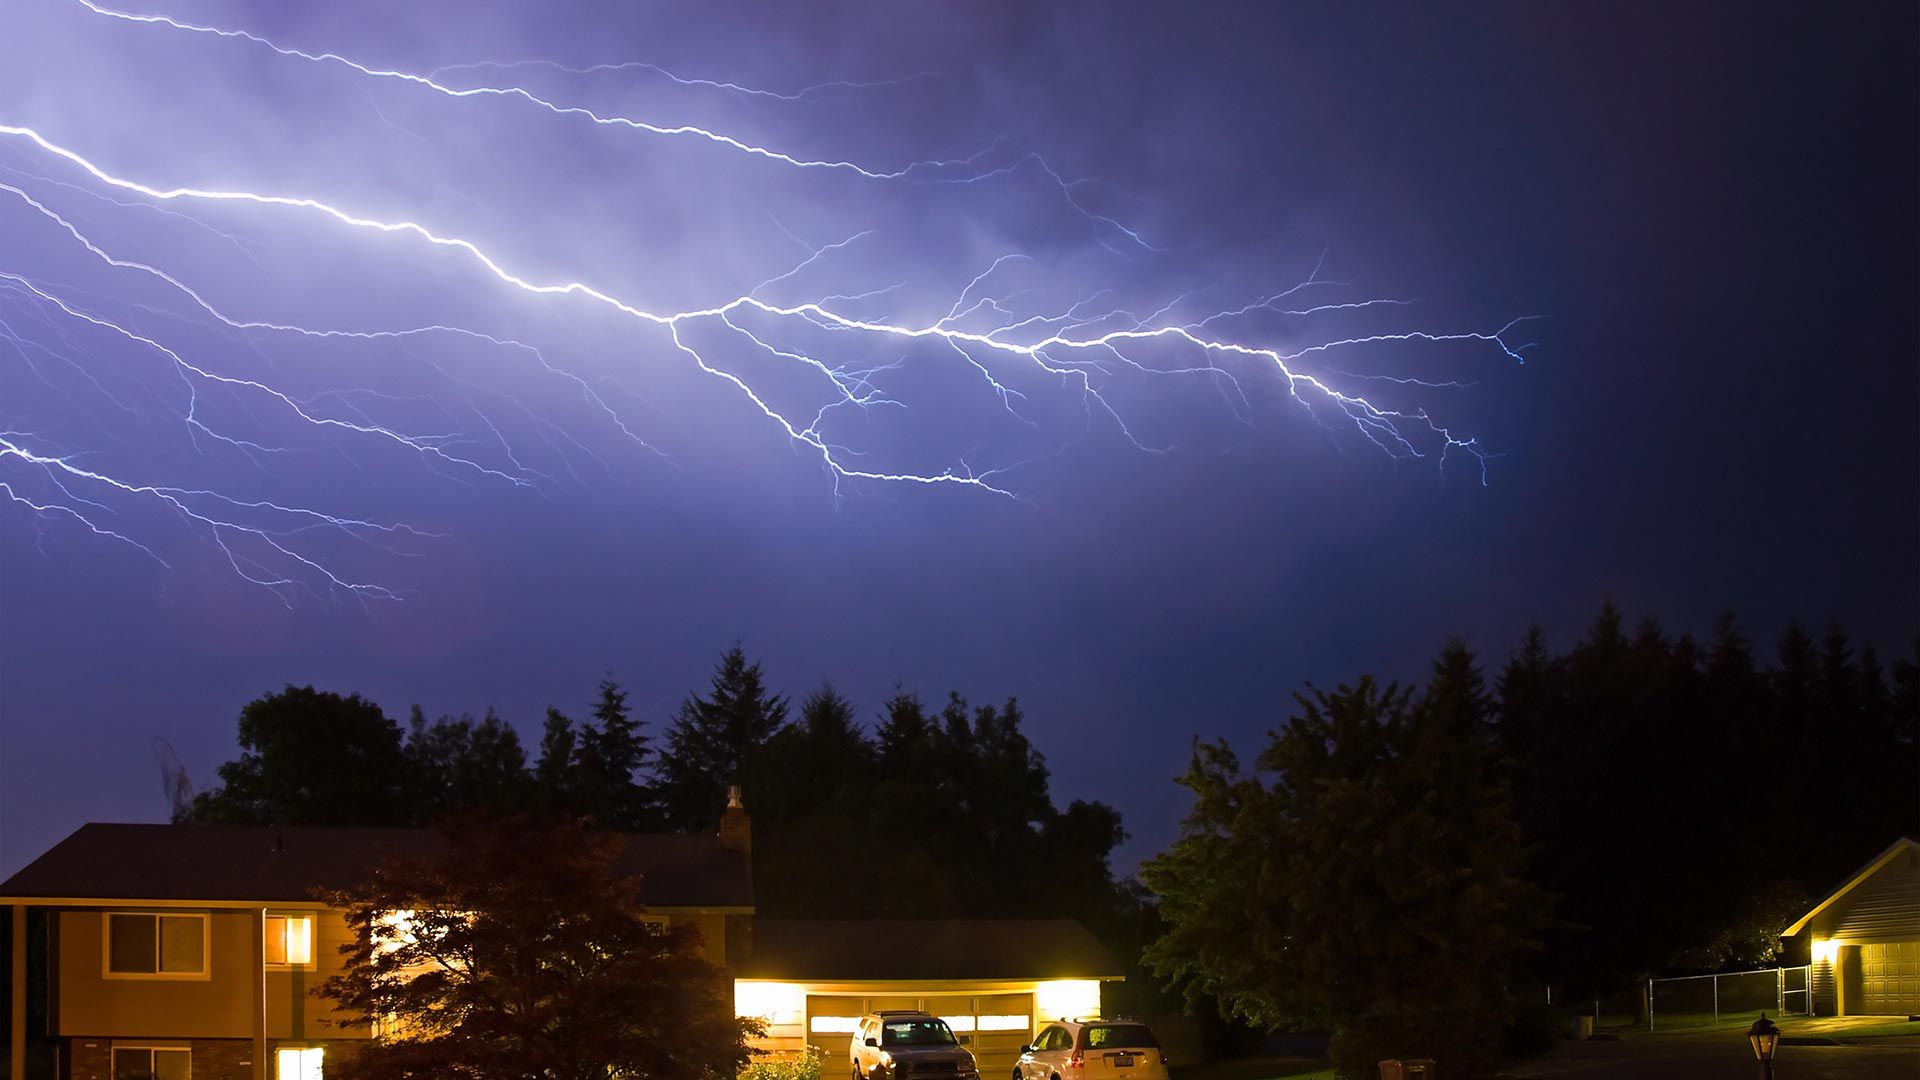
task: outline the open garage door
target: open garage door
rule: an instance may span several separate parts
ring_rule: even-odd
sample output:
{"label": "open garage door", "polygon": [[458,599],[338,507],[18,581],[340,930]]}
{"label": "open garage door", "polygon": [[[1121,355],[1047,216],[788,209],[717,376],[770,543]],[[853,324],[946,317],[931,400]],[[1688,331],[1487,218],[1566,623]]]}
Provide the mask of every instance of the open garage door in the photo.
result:
{"label": "open garage door", "polygon": [[1862,945],[1860,954],[1861,992],[1861,1013],[1872,1015],[1920,1015],[1920,940],[1894,943]]}

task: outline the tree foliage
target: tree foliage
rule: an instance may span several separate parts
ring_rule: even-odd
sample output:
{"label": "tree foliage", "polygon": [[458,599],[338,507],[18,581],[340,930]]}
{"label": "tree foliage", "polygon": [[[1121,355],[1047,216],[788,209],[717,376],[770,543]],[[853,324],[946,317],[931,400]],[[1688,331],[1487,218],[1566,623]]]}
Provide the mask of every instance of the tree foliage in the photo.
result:
{"label": "tree foliage", "polygon": [[237,734],[242,756],[220,767],[221,786],[195,797],[192,814],[195,821],[295,825],[390,825],[411,817],[412,770],[399,727],[375,704],[358,697],[291,686],[247,704],[240,713]]}
{"label": "tree foliage", "polygon": [[702,959],[697,931],[648,919],[639,878],[621,876],[615,867],[620,838],[590,831],[579,821],[515,819],[491,823],[467,822],[447,826],[442,855],[389,862],[362,887],[325,896],[329,904],[344,911],[354,932],[343,970],[320,989],[357,1025],[378,1025],[384,1036],[327,1062],[328,1074],[350,1080],[525,1080],[605,1080],[609,1075],[688,1080],[731,1075],[748,1060],[747,1038],[761,1032],[757,1021],[735,1017],[726,973]]}
{"label": "tree foliage", "polygon": [[1544,916],[1545,900],[1524,878],[1523,848],[1492,738],[1482,678],[1464,648],[1449,647],[1423,695],[1363,678],[1354,685],[1296,695],[1298,710],[1269,740],[1249,772],[1226,743],[1198,743],[1184,783],[1195,797],[1178,842],[1143,868],[1143,880],[1159,898],[1166,931],[1146,952],[1152,968],[1251,1024],[1330,1030],[1333,1057],[1348,1075],[1366,1075],[1381,1058],[1431,1056],[1449,1075],[1478,1076],[1492,1063],[1513,1004],[1515,983]]}
{"label": "tree foliage", "polygon": [[1649,619],[1629,631],[1610,605],[1567,652],[1553,654],[1538,629],[1530,632],[1496,681],[1496,731],[1514,767],[1517,812],[1533,850],[1536,880],[1560,899],[1539,974],[1572,995],[1595,997],[1668,970],[1708,970],[1776,962],[1793,897],[1818,896],[1896,837],[1920,830],[1920,802],[1912,797],[1920,760],[1915,724],[1920,722],[1920,671],[1910,659],[1895,665],[1891,682],[1872,647],[1855,645],[1837,624],[1816,639],[1796,624],[1786,628],[1767,663],[1730,615],[1718,620],[1709,641],[1669,636]]}

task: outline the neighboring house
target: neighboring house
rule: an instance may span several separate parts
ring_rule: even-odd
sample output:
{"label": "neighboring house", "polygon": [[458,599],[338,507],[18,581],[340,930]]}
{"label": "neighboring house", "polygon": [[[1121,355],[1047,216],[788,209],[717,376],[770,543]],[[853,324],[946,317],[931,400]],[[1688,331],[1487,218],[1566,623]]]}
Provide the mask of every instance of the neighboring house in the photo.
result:
{"label": "neighboring house", "polygon": [[1813,1004],[1816,1015],[1920,1015],[1920,841],[1904,837],[1882,852],[1783,933],[1786,938],[1809,935],[1812,961]]}
{"label": "neighboring house", "polygon": [[[368,1038],[369,1031],[335,1025],[330,1003],[312,991],[342,964],[338,950],[350,932],[342,914],[314,900],[315,889],[351,888],[387,857],[432,854],[443,841],[427,830],[87,824],[0,885],[0,904],[11,905],[11,1075],[22,1076],[28,1047],[52,1048],[60,1080],[108,1080],[131,1071],[177,1080],[319,1080],[331,1041]],[[1041,1020],[1099,1013],[1099,981],[1120,978],[1120,966],[1075,922],[801,922],[754,919],[750,820],[738,803],[729,807],[717,835],[639,834],[625,836],[618,869],[640,876],[649,912],[700,929],[707,959],[734,971],[739,1014],[765,1017],[772,1026],[763,1049],[796,1050],[806,1042],[844,1054],[852,1022],[870,1008],[930,1008],[975,1040],[985,1068],[1010,1062]],[[45,1006],[29,1031],[29,983],[43,980]],[[28,926],[46,937],[28,949]]]}

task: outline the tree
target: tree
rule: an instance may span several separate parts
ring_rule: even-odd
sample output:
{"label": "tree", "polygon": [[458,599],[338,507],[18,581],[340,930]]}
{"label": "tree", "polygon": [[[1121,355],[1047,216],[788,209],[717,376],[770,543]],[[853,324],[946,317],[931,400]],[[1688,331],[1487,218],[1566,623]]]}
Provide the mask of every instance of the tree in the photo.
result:
{"label": "tree", "polygon": [[321,987],[355,1025],[380,1025],[384,1037],[327,1063],[329,1075],[349,1080],[525,1080],[604,1080],[611,1075],[686,1080],[733,1075],[749,1056],[746,1039],[761,1032],[758,1021],[736,1018],[726,973],[701,958],[697,931],[648,920],[640,880],[618,871],[619,837],[591,832],[580,821],[516,819],[497,823],[469,820],[445,828],[445,850],[436,856],[389,862],[361,887],[326,895],[328,904],[345,911],[354,934],[345,969]]}
{"label": "tree", "polygon": [[786,724],[787,700],[766,689],[759,664],[750,663],[737,645],[726,653],[712,675],[708,697],[688,696],[668,734],[668,745],[658,762],[657,779],[667,826],[693,832],[714,828],[725,806],[727,786],[748,780],[744,774],[757,752]]}
{"label": "tree", "polygon": [[412,709],[405,751],[412,774],[410,788],[415,824],[428,824],[450,813],[483,812],[493,816],[507,816],[525,809],[531,786],[518,734],[489,710],[483,719],[441,717],[429,725],[418,705]]}
{"label": "tree", "polygon": [[297,825],[396,826],[411,824],[416,815],[412,803],[411,772],[398,725],[375,704],[355,695],[347,696],[290,685],[280,692],[264,696],[242,708],[237,726],[241,757],[219,767],[220,786],[195,797],[192,819],[199,822]]}
{"label": "tree", "polygon": [[1351,687],[1296,695],[1299,711],[1272,737],[1249,775],[1226,744],[1197,743],[1185,784],[1196,800],[1178,842],[1143,867],[1143,880],[1159,898],[1166,931],[1147,951],[1148,964],[1195,996],[1212,995],[1226,1012],[1262,1028],[1300,1026],[1333,1031],[1332,1056],[1349,1076],[1367,1075],[1381,1058],[1432,1056],[1449,1075],[1477,1076],[1491,1065],[1513,1005],[1512,984],[1544,918],[1544,898],[1523,880],[1523,846],[1492,746],[1479,674],[1463,650],[1450,650],[1437,667],[1433,687],[1423,697],[1364,678]]}
{"label": "tree", "polygon": [[544,720],[539,755],[533,771],[533,806],[541,813],[553,816],[567,813],[574,804],[576,781],[574,770],[577,733],[571,720],[556,709],[548,707]]}
{"label": "tree", "polygon": [[588,815],[606,827],[635,832],[655,825],[652,792],[637,779],[649,754],[642,723],[632,719],[625,690],[611,678],[602,679],[592,714],[595,723],[577,728],[572,763],[573,783],[571,812]]}

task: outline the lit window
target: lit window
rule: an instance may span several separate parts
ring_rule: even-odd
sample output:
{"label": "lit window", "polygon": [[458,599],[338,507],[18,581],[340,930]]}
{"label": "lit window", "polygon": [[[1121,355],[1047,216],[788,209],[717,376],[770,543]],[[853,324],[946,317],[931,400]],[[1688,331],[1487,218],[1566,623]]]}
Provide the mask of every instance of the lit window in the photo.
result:
{"label": "lit window", "polygon": [[160,977],[200,977],[206,973],[206,915],[167,915],[132,913],[109,913],[107,917],[107,970],[109,974]]}
{"label": "lit window", "polygon": [[1030,1018],[1024,1014],[993,1014],[978,1016],[979,1030],[984,1032],[1007,1031],[1029,1031],[1031,1027]]}
{"label": "lit window", "polygon": [[759,1018],[771,1026],[800,1025],[805,1005],[804,987],[794,984],[766,982],[737,981],[735,985],[735,1012],[737,1016]]}
{"label": "lit window", "polygon": [[809,1017],[809,1030],[815,1034],[852,1034],[857,1028],[860,1018],[849,1016],[816,1016]]}
{"label": "lit window", "polygon": [[265,918],[265,963],[277,967],[299,967],[311,965],[313,954],[313,921],[310,916],[270,915]]}
{"label": "lit window", "polygon": [[955,1034],[972,1033],[975,1029],[975,1018],[970,1015],[941,1016],[941,1018]]}
{"label": "lit window", "polygon": [[1101,1003],[1100,984],[1093,980],[1055,980],[1040,983],[1036,988],[1034,1004],[1036,1014],[1044,1020],[1072,1020],[1078,1018],[1094,1018],[1099,1016]]}
{"label": "lit window", "polygon": [[276,1080],[322,1080],[323,1074],[322,1063],[324,1051],[320,1046],[300,1048],[279,1048],[276,1053]]}
{"label": "lit window", "polygon": [[135,1078],[142,1080],[190,1080],[190,1052],[187,1048],[117,1047],[111,1049],[111,1069],[114,1079]]}

